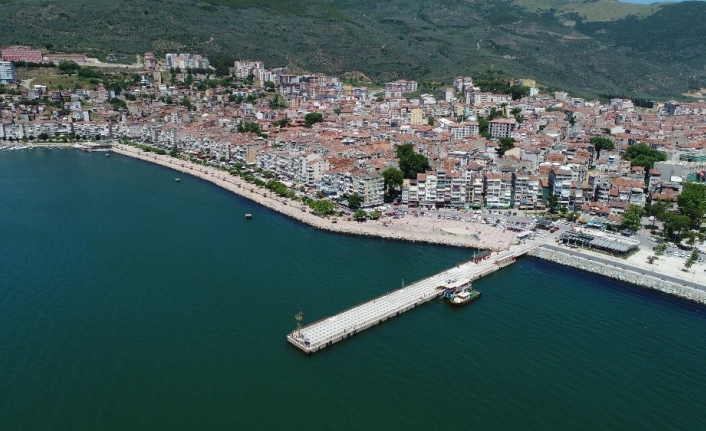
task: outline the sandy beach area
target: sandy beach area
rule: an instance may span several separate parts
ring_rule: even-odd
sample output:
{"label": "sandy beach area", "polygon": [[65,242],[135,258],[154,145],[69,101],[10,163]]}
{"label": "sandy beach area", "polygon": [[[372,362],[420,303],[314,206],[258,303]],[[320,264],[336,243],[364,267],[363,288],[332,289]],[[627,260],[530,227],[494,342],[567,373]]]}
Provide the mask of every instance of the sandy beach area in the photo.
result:
{"label": "sandy beach area", "polygon": [[311,213],[302,203],[274,195],[268,190],[246,182],[239,177],[231,175],[224,171],[168,156],[143,151],[131,146],[117,144],[110,150],[115,153],[147,161],[198,177],[213,183],[236,194],[319,229],[342,233],[383,238],[499,251],[508,249],[516,240],[516,233],[479,223],[444,219],[433,217],[415,217],[408,215],[403,218],[382,217],[376,221],[369,220],[364,222],[349,221],[347,217],[333,218],[324,218]]}

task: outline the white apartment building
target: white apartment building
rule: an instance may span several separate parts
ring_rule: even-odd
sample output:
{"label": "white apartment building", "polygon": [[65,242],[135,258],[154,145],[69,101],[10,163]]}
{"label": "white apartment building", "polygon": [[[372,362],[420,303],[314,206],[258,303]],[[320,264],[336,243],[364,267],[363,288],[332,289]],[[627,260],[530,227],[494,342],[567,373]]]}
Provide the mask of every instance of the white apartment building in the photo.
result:
{"label": "white apartment building", "polygon": [[512,203],[512,176],[508,174],[504,175],[493,173],[486,173],[484,176],[485,202],[485,206],[488,208],[510,208]]}
{"label": "white apartment building", "polygon": [[451,140],[461,140],[471,136],[477,136],[479,132],[479,127],[477,122],[464,122],[462,123],[456,123],[449,125],[448,130],[451,134]]}
{"label": "white apartment building", "polygon": [[515,172],[513,175],[513,185],[514,195],[513,204],[520,209],[533,209],[537,202],[538,197],[541,193],[538,176],[523,172]]}
{"label": "white apartment building", "polygon": [[13,82],[16,78],[15,73],[15,69],[13,63],[9,61],[0,61],[0,84],[8,84]]}
{"label": "white apartment building", "polygon": [[489,133],[491,138],[511,137],[512,133],[517,127],[517,122],[513,119],[507,119],[501,118],[499,119],[495,119],[489,122]]}
{"label": "white apartment building", "polygon": [[561,206],[566,205],[567,207],[570,205],[571,195],[571,188],[573,180],[572,177],[572,171],[565,168],[554,168],[549,173],[550,193],[556,195]]}

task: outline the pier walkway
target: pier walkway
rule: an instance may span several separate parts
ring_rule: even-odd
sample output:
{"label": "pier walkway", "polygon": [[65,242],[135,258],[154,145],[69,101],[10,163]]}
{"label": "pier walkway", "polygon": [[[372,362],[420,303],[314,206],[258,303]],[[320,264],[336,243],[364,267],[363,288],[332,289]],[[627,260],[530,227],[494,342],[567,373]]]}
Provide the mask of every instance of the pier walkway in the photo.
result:
{"label": "pier walkway", "polygon": [[536,240],[525,244],[513,247],[478,263],[470,262],[462,264],[389,293],[343,311],[333,316],[325,318],[302,327],[300,331],[295,330],[286,337],[289,342],[307,353],[313,353],[380,323],[442,295],[444,285],[453,280],[468,278],[475,280],[515,262],[516,258],[541,245],[543,243]]}

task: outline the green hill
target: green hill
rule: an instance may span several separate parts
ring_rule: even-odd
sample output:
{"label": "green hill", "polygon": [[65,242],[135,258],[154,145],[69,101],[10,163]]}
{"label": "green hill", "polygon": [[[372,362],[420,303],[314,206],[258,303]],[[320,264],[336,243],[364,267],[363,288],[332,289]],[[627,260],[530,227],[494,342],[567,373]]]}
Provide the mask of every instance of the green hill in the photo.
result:
{"label": "green hill", "polygon": [[674,97],[690,88],[706,87],[703,31],[706,15],[706,3],[698,2],[643,6],[607,0],[547,0],[484,1],[472,0],[391,0],[384,2],[368,0],[211,0],[207,2],[184,0],[118,0],[111,2],[76,0],[53,2],[45,0],[0,0],[0,45],[21,44],[46,47],[54,51],[85,52],[102,57],[108,52],[129,55],[150,50],[158,54],[177,51],[205,53],[214,64],[224,67],[237,58],[263,59],[268,67],[285,66],[332,74],[358,70],[379,82],[400,77],[424,80],[446,80],[458,74],[492,73],[497,76],[535,78],[544,85],[587,95],[623,93],[640,97]]}

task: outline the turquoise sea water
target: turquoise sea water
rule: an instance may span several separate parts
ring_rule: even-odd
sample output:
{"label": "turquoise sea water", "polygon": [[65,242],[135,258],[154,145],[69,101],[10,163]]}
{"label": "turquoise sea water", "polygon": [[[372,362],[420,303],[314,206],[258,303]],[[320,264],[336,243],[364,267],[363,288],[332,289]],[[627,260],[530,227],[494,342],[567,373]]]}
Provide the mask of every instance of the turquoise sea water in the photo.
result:
{"label": "turquoise sea water", "polygon": [[454,309],[435,301],[309,357],[286,343],[285,336],[295,325],[294,314],[302,309],[310,322],[370,298],[468,259],[469,251],[336,235],[316,231],[193,177],[117,155],[36,149],[0,153],[0,430],[275,429],[492,429],[496,430],[597,429],[701,429],[706,421],[706,309],[604,278],[530,258],[476,282],[484,297],[466,308]]}

